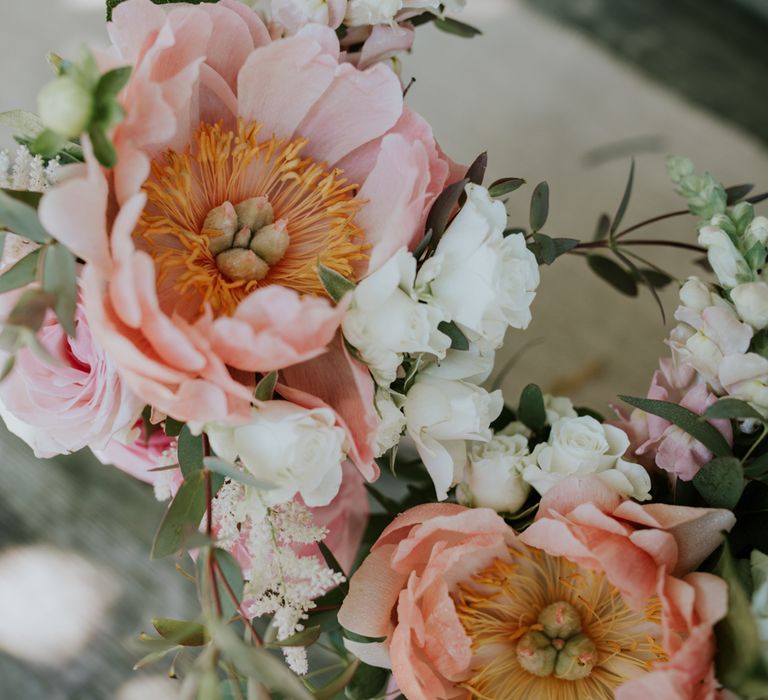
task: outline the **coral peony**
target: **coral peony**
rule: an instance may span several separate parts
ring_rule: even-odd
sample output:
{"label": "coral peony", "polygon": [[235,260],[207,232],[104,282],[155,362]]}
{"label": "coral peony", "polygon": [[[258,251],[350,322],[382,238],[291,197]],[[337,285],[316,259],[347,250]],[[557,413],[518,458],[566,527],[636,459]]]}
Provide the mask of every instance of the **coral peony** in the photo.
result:
{"label": "coral peony", "polygon": [[[371,637],[386,637],[385,643],[348,642],[351,650],[370,664],[391,667],[398,686],[409,700],[561,698],[565,700],[635,698],[640,687],[651,696],[679,700],[715,698],[713,623],[725,614],[726,583],[712,575],[688,572],[701,555],[719,543],[719,529],[733,524],[727,512],[621,502],[617,494],[593,475],[557,485],[544,497],[540,518],[520,537],[494,511],[443,504],[421,505],[402,514],[385,530],[350,583],[350,593],[339,613],[340,622],[353,632]],[[696,528],[699,540],[691,549],[692,527]],[[596,503],[579,501],[589,495]]]}
{"label": "coral peony", "polygon": [[[120,96],[127,115],[114,134],[118,165],[108,175],[97,164],[84,137],[87,165],[65,168],[60,183],[43,198],[39,213],[46,228],[87,262],[83,275],[86,310],[95,333],[116,361],[126,382],[144,401],[180,420],[200,423],[248,416],[255,374],[291,367],[290,388],[332,406],[353,437],[355,458],[371,477],[376,422],[371,381],[334,339],[346,306],[329,301],[317,272],[318,264],[354,280],[385,262],[401,245],[415,245],[429,205],[450,178],[451,165],[436,146],[429,125],[404,106],[399,79],[382,64],[365,71],[341,62],[338,41],[332,29],[311,24],[291,37],[273,40],[256,12],[233,0],[210,5],[157,7],[148,0],[127,0],[115,9],[109,30],[114,46],[100,57],[104,68],[132,63],[132,77]],[[312,376],[330,366],[349,366],[344,384]],[[325,353],[335,358],[300,371]]]}

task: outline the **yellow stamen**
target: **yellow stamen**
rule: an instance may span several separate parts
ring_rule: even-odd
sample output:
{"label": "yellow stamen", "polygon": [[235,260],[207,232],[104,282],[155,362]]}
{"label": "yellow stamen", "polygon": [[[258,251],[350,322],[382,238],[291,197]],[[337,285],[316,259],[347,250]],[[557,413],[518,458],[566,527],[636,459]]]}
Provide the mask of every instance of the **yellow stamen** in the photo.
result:
{"label": "yellow stamen", "polygon": [[[359,186],[348,183],[339,169],[327,170],[325,165],[301,154],[308,144],[306,138],[258,140],[261,124],[239,122],[237,133],[223,129],[221,124],[201,124],[191,144],[181,153],[171,150],[152,162],[151,173],[143,188],[149,200],[134,233],[134,241],[154,258],[160,301],[166,311],[176,311],[186,317],[195,317],[209,304],[215,314],[232,314],[240,301],[258,287],[274,283],[289,287],[303,294],[324,295],[325,290],[317,275],[318,262],[348,278],[355,278],[359,263],[367,258],[363,231],[353,222],[362,202],[354,198]],[[260,279],[231,279],[217,266],[216,255],[228,247],[232,233],[216,223],[231,216],[227,204],[234,205],[240,215],[258,217],[268,210],[253,226],[282,220],[289,239],[284,252]]]}

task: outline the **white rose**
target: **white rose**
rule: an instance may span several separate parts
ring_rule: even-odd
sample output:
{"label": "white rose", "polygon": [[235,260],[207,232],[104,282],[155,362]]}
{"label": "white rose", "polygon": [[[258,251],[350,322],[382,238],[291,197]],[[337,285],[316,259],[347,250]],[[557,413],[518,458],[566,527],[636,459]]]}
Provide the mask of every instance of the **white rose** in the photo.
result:
{"label": "white rose", "polygon": [[395,16],[402,8],[403,4],[402,0],[348,0],[345,18],[345,23],[350,27],[389,23],[393,20]]}
{"label": "white rose", "polygon": [[402,362],[404,353],[430,353],[443,358],[451,342],[449,337],[438,330],[437,326],[444,318],[441,312],[432,306],[418,301],[413,291],[416,263],[414,256],[403,248],[375,272],[361,281],[355,290],[352,306],[344,316],[342,326],[345,337],[357,350],[378,383],[383,386],[388,386],[395,380],[397,369]]}
{"label": "white rose", "polygon": [[466,187],[467,201],[440,239],[434,255],[425,262],[417,276],[416,287],[421,297],[436,305],[474,341],[482,340],[491,350],[500,346],[507,327],[526,328],[531,319],[530,307],[539,281],[539,272],[535,257],[526,247],[524,236],[517,234],[502,236],[507,221],[503,203],[492,199],[485,188],[471,184]]}
{"label": "white rose", "polygon": [[380,457],[390,449],[399,443],[402,434],[405,427],[405,418],[402,412],[395,403],[389,391],[377,389],[375,397],[375,406],[379,419],[376,436],[376,457]]}
{"label": "white rose", "polygon": [[499,512],[516,513],[526,501],[531,486],[521,478],[525,458],[529,453],[527,437],[520,435],[501,435],[497,434],[489,443],[474,444],[469,451],[469,462],[466,469],[464,479],[457,489],[458,500],[466,506],[491,508]]}
{"label": "white rose", "polygon": [[595,474],[621,494],[643,500],[649,498],[650,477],[642,466],[621,459],[629,446],[629,438],[621,429],[601,423],[589,416],[559,418],[553,425],[548,442],[537,445],[527,461],[527,465],[523,472],[523,478],[543,495],[560,481],[573,474]]}
{"label": "white rose", "polygon": [[544,394],[543,398],[548,424],[553,425],[559,418],[568,417],[577,417],[577,413],[570,398],[559,396],[554,396],[550,394]]}
{"label": "white rose", "polygon": [[748,402],[768,418],[768,360],[760,355],[751,352],[741,355],[733,355],[725,358],[720,365],[719,378],[722,385],[729,395]]}
{"label": "white rose", "polygon": [[754,218],[747,228],[745,232],[746,249],[751,248],[754,244],[759,243],[764,245],[768,244],[768,219],[764,216],[759,216]]}
{"label": "white rose", "polygon": [[324,408],[308,410],[286,401],[269,401],[252,410],[250,422],[232,426],[213,424],[205,427],[212,448],[219,457],[234,464],[238,459],[252,476],[272,487],[259,492],[260,500],[268,507],[292,500],[299,493],[308,507],[326,506],[336,495],[341,483],[345,441],[345,432],[335,425],[336,419],[332,410]]}
{"label": "white rose", "polygon": [[466,460],[466,439],[485,442],[492,438],[490,424],[499,414],[504,406],[500,391],[489,393],[483,389],[466,382],[441,379],[427,375],[420,375],[406,397],[404,407],[407,431],[415,443],[418,451],[434,483],[438,500],[444,500],[451,485],[461,479]]}
{"label": "white rose", "polygon": [[450,349],[444,358],[426,367],[422,372],[426,374],[444,379],[463,380],[473,384],[482,384],[490,375],[495,365],[495,351],[483,349],[472,343],[467,351]]}
{"label": "white rose", "polygon": [[726,232],[714,224],[700,228],[698,239],[699,244],[707,248],[708,259],[710,264],[722,285],[727,288],[733,288],[746,278],[751,277],[751,269]]}
{"label": "white rose", "polygon": [[731,292],[731,296],[740,317],[754,328],[760,330],[768,326],[768,285],[764,282],[752,282],[737,286]]}

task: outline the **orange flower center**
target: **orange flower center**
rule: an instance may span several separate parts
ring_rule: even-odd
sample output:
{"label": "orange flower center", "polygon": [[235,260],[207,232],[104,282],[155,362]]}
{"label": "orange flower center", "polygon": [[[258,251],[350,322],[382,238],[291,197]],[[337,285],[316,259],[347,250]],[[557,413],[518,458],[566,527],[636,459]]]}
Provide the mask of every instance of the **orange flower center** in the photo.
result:
{"label": "orange flower center", "polygon": [[455,602],[460,620],[472,642],[473,660],[470,677],[460,685],[468,691],[469,697],[481,700],[538,700],[545,698],[556,700],[612,700],[616,688],[624,682],[649,670],[654,662],[665,658],[657,640],[660,634],[658,601],[654,600],[644,613],[635,612],[627,606],[618,590],[609,583],[604,574],[584,569],[561,557],[552,557],[542,551],[522,546],[510,549],[511,561],[498,560],[458,589]]}
{"label": "orange flower center", "polygon": [[321,295],[326,293],[317,273],[320,264],[348,278],[355,278],[359,263],[367,258],[364,234],[353,220],[362,202],[354,198],[359,186],[348,183],[340,169],[328,170],[324,164],[300,155],[308,142],[304,138],[258,140],[261,124],[240,122],[236,133],[224,129],[221,124],[200,124],[192,144],[182,153],[170,150],[152,162],[151,173],[143,187],[148,202],[133,235],[138,247],[147,251],[155,261],[159,299],[163,309],[193,319],[208,305],[216,315],[233,313],[241,300],[261,285],[280,284],[304,294]]}

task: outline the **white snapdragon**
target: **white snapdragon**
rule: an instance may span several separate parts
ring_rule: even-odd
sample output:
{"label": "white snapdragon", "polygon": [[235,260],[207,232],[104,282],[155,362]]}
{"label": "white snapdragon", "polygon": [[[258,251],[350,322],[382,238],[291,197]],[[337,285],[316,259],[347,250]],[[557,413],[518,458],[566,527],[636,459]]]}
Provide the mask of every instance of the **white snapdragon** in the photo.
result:
{"label": "white snapdragon", "polygon": [[375,406],[379,419],[376,435],[376,457],[379,457],[398,444],[406,423],[404,414],[394,401],[390,392],[382,389],[377,389],[375,397]]}
{"label": "white snapdragon", "polygon": [[457,488],[457,497],[460,503],[474,507],[488,507],[500,512],[514,513],[519,510],[526,500],[530,491],[530,486],[522,477],[522,472],[525,466],[525,457],[529,455],[528,440],[523,434],[509,435],[496,434],[489,443],[476,443],[471,446],[468,453],[469,460],[465,472],[464,478]]}
{"label": "white snapdragon", "polygon": [[353,304],[342,320],[342,327],[345,337],[356,349],[380,386],[388,386],[395,380],[397,369],[403,361],[404,354],[429,353],[439,358],[444,357],[450,345],[450,338],[438,330],[438,325],[445,317],[436,307],[418,301],[413,288],[416,271],[416,259],[403,247],[380,268],[360,282],[354,292]]}
{"label": "white snapdragon", "polygon": [[[389,23],[393,21],[395,16],[404,6],[403,0],[348,0],[345,17],[345,24],[352,27]],[[427,6],[436,6],[436,4],[427,3]]]}
{"label": "white snapdragon", "polygon": [[470,184],[466,187],[467,201],[442,236],[432,257],[425,262],[417,275],[416,288],[421,297],[441,308],[448,319],[456,323],[472,341],[480,341],[491,350],[500,346],[507,327],[526,328],[531,319],[530,307],[539,281],[539,271],[535,256],[528,250],[522,234],[503,235],[506,223],[506,213],[503,203],[490,197],[488,190],[478,185]]}
{"label": "white snapdragon", "polygon": [[631,443],[625,432],[616,427],[602,424],[590,416],[560,418],[553,424],[549,440],[536,446],[527,461],[522,477],[542,495],[562,480],[572,475],[595,474],[620,494],[642,500],[650,498],[650,477],[641,465],[627,461],[622,458]]}
{"label": "white snapdragon", "polygon": [[768,219],[764,216],[756,216],[747,227],[744,234],[745,248],[747,251],[756,244],[768,245]]}
{"label": "white snapdragon", "polygon": [[751,352],[743,355],[727,357],[722,362],[719,369],[719,381],[729,395],[749,403],[765,416],[768,417],[768,359],[755,353]]}
{"label": "white snapdragon", "polygon": [[752,273],[750,267],[727,233],[715,223],[716,219],[713,219],[713,224],[700,228],[698,242],[707,249],[708,260],[722,286],[729,288],[734,287],[752,277]]}
{"label": "white snapdragon", "polygon": [[760,330],[768,326],[768,285],[764,281],[744,283],[731,290],[731,297],[738,313],[742,320],[748,323],[756,330]]}
{"label": "white snapdragon", "polygon": [[421,373],[407,395],[404,404],[407,432],[415,443],[420,456],[433,480],[438,500],[444,500],[451,485],[461,479],[466,461],[466,440],[486,442],[492,438],[490,424],[499,414],[504,406],[500,391],[489,393],[483,389],[467,382],[442,379]]}
{"label": "white snapdragon", "polygon": [[343,430],[336,426],[335,414],[329,409],[321,408],[308,410],[286,401],[269,401],[252,410],[250,419],[246,424],[232,426],[215,424],[205,427],[211,446],[218,456],[233,463],[239,461],[248,472],[265,484],[265,488],[257,493],[257,499],[267,507],[290,501],[298,492],[310,507],[327,505],[337,493],[342,479],[342,466],[346,438]]}
{"label": "white snapdragon", "polygon": [[271,9],[272,19],[284,27],[289,33],[294,34],[307,24],[314,24],[329,25],[331,21],[329,2],[325,0],[271,0]]}

